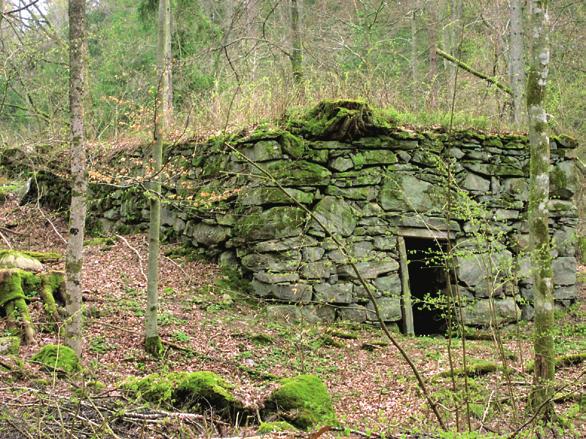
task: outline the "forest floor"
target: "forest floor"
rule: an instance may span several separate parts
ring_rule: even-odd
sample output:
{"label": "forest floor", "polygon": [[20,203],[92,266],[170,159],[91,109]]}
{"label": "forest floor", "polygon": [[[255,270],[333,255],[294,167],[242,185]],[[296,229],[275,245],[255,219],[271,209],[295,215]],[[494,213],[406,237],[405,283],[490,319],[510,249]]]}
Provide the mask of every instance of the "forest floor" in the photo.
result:
{"label": "forest floor", "polygon": [[[86,308],[83,373],[61,380],[27,360],[45,344],[61,342],[56,333],[39,331],[34,342],[21,348],[22,363],[16,368],[0,369],[0,437],[196,437],[196,431],[209,436],[246,436],[255,434],[255,426],[234,427],[220,422],[201,429],[201,421],[196,429],[186,417],[114,420],[117,414],[105,408],[114,399],[121,401],[127,413],[140,406],[126,398],[118,384],[127,377],[162,371],[187,371],[208,370],[217,372],[235,385],[235,394],[248,406],[257,408],[275,385],[272,376],[285,377],[303,373],[315,373],[328,384],[340,425],[378,437],[397,437],[403,433],[420,434],[412,437],[437,437],[438,427],[405,360],[384,339],[381,330],[371,325],[337,325],[329,327],[305,323],[281,323],[268,320],[264,305],[241,294],[234,279],[223,274],[214,264],[164,256],[161,262],[160,329],[166,350],[163,360],[156,361],[143,351],[143,317],[145,306],[147,240],[143,234],[113,238],[109,243],[89,240],[84,253],[83,285]],[[533,377],[524,371],[532,356],[532,324],[523,323],[500,331],[508,374],[503,371],[467,378],[472,430],[505,437],[529,420],[523,408]],[[396,337],[428,383],[430,392],[440,405],[441,413],[454,431],[457,415],[461,430],[467,430],[463,379],[438,378],[438,373],[449,369],[449,351],[456,367],[461,367],[463,340],[440,337],[406,337],[396,333]],[[32,205],[20,206],[12,199],[0,206],[0,230],[14,248],[64,252],[65,223],[59,217]],[[555,407],[562,423],[552,430],[543,430],[542,437],[586,437],[584,364],[560,368],[556,375],[562,397]],[[556,350],[559,355],[586,351],[586,290],[584,282],[586,267],[581,267],[581,302],[556,320]],[[465,340],[468,363],[484,359],[502,364],[503,357],[493,340]],[[42,303],[33,301],[31,309],[38,328],[43,328]],[[47,264],[50,269],[63,269],[63,263]],[[166,244],[162,252],[169,255],[174,247]],[[6,329],[4,320],[0,318],[0,334]],[[525,433],[527,437],[538,437],[535,431]],[[455,395],[450,388],[455,384],[458,390]]]}

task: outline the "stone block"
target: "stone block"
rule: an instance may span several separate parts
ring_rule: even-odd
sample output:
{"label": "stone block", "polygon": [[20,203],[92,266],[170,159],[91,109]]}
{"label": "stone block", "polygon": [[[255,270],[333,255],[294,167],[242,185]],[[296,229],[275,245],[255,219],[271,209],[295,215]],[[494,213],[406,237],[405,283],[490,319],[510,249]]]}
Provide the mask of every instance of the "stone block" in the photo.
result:
{"label": "stone block", "polygon": [[[359,262],[355,264],[356,267],[361,276],[365,279],[374,279],[383,274],[398,270],[400,264],[392,258],[387,260],[376,260],[364,262]],[[358,278],[354,269],[351,265],[343,265],[338,267],[338,275],[353,278]]]}
{"label": "stone block", "polygon": [[332,262],[327,260],[323,260],[319,261],[303,264],[301,271],[302,275],[305,279],[321,279],[328,278],[332,272],[333,266]]}
{"label": "stone block", "polygon": [[241,257],[241,264],[247,269],[254,272],[265,270],[273,272],[285,272],[294,271],[299,268],[301,261],[301,252],[297,250],[291,250],[287,251],[270,253],[255,253],[247,254]]}
{"label": "stone block", "polygon": [[190,235],[196,243],[208,246],[217,245],[227,240],[231,234],[231,228],[220,226],[214,226],[203,223],[199,223],[194,225],[193,225],[190,231]]}
{"label": "stone block", "polygon": [[315,298],[316,301],[326,303],[347,304],[352,302],[353,284],[349,282],[338,282],[334,284],[321,283],[314,286]]}
{"label": "stone block", "polygon": [[490,299],[481,299],[465,306],[462,310],[464,325],[481,326],[489,326],[491,322],[496,324],[511,323],[521,318],[521,311],[512,297],[504,297],[506,298],[493,300],[496,322],[494,322],[490,304]]}
{"label": "stone block", "polygon": [[490,180],[487,179],[473,173],[468,173],[464,179],[461,183],[461,187],[470,191],[486,193],[490,191]]}
{"label": "stone block", "polygon": [[577,262],[575,257],[559,257],[553,260],[552,265],[554,274],[553,276],[555,285],[574,285],[576,282],[576,266]]}
{"label": "stone block", "polygon": [[[351,235],[356,226],[356,217],[351,206],[342,199],[337,198],[330,196],[326,196],[317,204],[313,212],[316,217],[330,233],[345,236]],[[313,220],[312,228],[322,231],[320,226]]]}
{"label": "stone block", "polygon": [[[375,300],[381,315],[382,320],[386,322],[396,322],[401,320],[402,316],[401,306],[399,297],[382,297]],[[371,321],[376,321],[377,317],[374,309],[374,305],[371,300],[367,306],[368,313],[367,318]]]}
{"label": "stone block", "polygon": [[302,304],[311,302],[312,296],[312,289],[311,285],[303,283],[283,284],[267,284],[254,279],[251,283],[254,294],[260,297],[267,298],[275,298],[287,302],[300,303]]}
{"label": "stone block", "polygon": [[346,307],[342,307],[338,308],[337,312],[337,316],[340,320],[356,322],[361,323],[367,320],[368,313],[368,309],[364,306],[356,304],[352,304]]}

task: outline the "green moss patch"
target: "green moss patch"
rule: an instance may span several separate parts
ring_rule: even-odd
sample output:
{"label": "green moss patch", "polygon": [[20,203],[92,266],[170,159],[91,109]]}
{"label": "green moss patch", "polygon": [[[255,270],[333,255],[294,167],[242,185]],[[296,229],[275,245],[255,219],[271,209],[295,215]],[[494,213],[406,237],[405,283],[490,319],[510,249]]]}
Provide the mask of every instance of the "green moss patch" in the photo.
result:
{"label": "green moss patch", "polygon": [[336,422],[336,418],[331,398],[325,385],[316,375],[300,375],[295,377],[281,380],[280,386],[270,395],[266,405],[268,413],[285,420],[295,426],[302,429],[312,428],[323,425],[329,425]]}
{"label": "green moss patch", "polygon": [[441,372],[436,375],[438,377],[463,376],[467,376],[471,377],[475,376],[479,376],[494,372],[495,372],[501,368],[497,363],[489,361],[483,360],[478,360],[470,359],[465,370],[462,366],[462,368],[455,368],[452,370],[448,370]]}
{"label": "green moss patch", "polygon": [[67,375],[81,370],[81,366],[78,358],[73,350],[67,346],[61,345],[49,344],[44,346],[44,347],[30,359],[34,362],[40,364],[49,372],[56,372]]}
{"label": "green moss patch", "polygon": [[235,398],[231,391],[233,386],[215,373],[207,371],[200,371],[196,372],[173,372],[165,374],[151,374],[142,378],[130,377],[123,383],[123,387],[131,396],[163,407],[203,411],[209,408],[225,413],[231,413],[243,408],[242,404]]}
{"label": "green moss patch", "polygon": [[285,421],[277,421],[275,422],[261,422],[257,431],[260,434],[267,434],[271,433],[293,431],[293,432],[298,430],[295,427],[289,423]]}

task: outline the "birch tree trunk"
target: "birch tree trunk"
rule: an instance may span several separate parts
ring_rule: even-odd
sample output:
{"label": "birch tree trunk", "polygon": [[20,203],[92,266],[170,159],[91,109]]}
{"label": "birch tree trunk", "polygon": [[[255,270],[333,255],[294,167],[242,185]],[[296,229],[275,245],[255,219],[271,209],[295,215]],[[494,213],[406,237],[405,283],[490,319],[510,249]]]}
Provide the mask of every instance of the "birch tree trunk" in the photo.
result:
{"label": "birch tree trunk", "polygon": [[523,58],[524,46],[523,39],[524,37],[523,28],[522,0],[510,0],[510,54],[509,67],[510,81],[513,98],[513,121],[515,125],[519,127],[523,123],[524,117],[524,104],[523,100],[524,94],[524,62]]}
{"label": "birch tree trunk", "polygon": [[541,410],[541,417],[548,418],[553,414],[553,404],[551,400],[554,390],[554,342],[553,337],[554,311],[553,278],[548,219],[550,147],[547,132],[547,117],[544,107],[544,98],[546,87],[550,54],[549,48],[548,29],[547,0],[530,0],[531,43],[530,68],[527,83],[527,101],[530,149],[530,169],[529,220],[530,245],[534,285],[533,289],[535,313],[534,351],[535,357],[534,382],[529,405],[535,410]]}
{"label": "birch tree trunk", "polygon": [[291,22],[292,44],[291,61],[292,65],[293,79],[296,84],[301,84],[303,77],[303,70],[302,61],[303,57],[301,35],[300,28],[299,7],[297,0],[291,0]]}
{"label": "birch tree trunk", "polygon": [[65,285],[65,296],[66,308],[68,316],[65,322],[65,342],[75,351],[77,355],[81,357],[82,327],[82,313],[81,308],[82,300],[81,273],[83,258],[83,247],[86,213],[86,201],[87,181],[84,121],[85,73],[85,40],[86,36],[85,21],[85,0],[69,0],[69,39],[70,43],[69,56],[70,69],[69,96],[71,127],[71,170],[72,186],[68,236],[65,265],[66,278]]}
{"label": "birch tree trunk", "polygon": [[147,309],[145,315],[145,350],[157,358],[162,354],[162,344],[159,336],[157,319],[158,313],[159,261],[160,251],[160,220],[161,208],[160,201],[161,187],[160,174],[162,167],[162,157],[163,143],[171,122],[172,113],[171,76],[171,64],[172,60],[171,49],[171,7],[170,0],[159,0],[158,33],[158,78],[155,125],[155,136],[152,149],[151,172],[152,176],[150,199],[149,245],[148,266],[147,299]]}

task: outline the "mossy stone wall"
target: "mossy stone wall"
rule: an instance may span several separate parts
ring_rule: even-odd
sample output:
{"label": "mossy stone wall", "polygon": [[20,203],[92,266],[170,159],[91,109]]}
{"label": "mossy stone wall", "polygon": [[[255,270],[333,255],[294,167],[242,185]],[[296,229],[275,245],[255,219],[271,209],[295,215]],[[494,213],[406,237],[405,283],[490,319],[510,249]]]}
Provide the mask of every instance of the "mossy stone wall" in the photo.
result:
{"label": "mossy stone wall", "polygon": [[[490,134],[473,131],[457,131],[449,134],[440,129],[418,130],[397,127],[363,103],[326,103],[279,129],[258,128],[252,132],[217,137],[203,143],[189,142],[166,148],[163,178],[164,198],[161,221],[166,239],[187,242],[205,256],[236,266],[251,283],[253,294],[270,302],[269,311],[274,315],[325,321],[348,319],[358,321],[375,320],[373,306],[344,254],[305,208],[349,249],[350,257],[374,291],[386,320],[398,321],[402,319],[400,303],[401,287],[396,236],[451,237],[455,249],[459,287],[466,302],[464,317],[468,325],[487,325],[490,296],[494,298],[497,318],[502,322],[511,322],[521,317],[532,319],[530,268],[525,254],[528,246],[527,205],[529,160],[526,135]],[[577,212],[572,196],[576,190],[574,158],[575,141],[564,137],[552,139],[551,231],[554,240],[555,302],[564,307],[576,300],[575,259]],[[147,200],[141,187],[123,188],[93,184],[92,226],[120,232],[146,228],[148,220]],[[143,154],[139,150],[116,157],[111,166],[125,169],[137,178],[142,174]],[[62,191],[46,189],[44,193],[63,199]]]}

